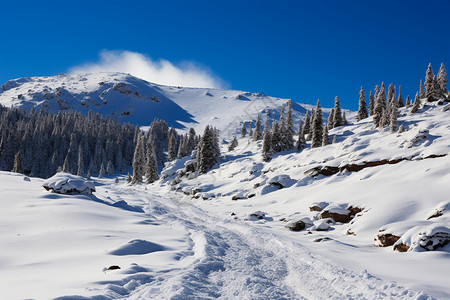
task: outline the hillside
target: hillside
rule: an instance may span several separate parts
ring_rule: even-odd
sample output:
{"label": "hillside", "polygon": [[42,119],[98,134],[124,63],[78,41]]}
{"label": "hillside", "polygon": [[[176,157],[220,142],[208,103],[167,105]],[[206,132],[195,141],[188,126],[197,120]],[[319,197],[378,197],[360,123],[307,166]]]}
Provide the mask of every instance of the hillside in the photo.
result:
{"label": "hillside", "polygon": [[[58,76],[21,78],[11,80],[4,84],[0,90],[0,104],[7,107],[14,106],[29,110],[33,107],[37,110],[44,106],[54,112],[75,110],[87,114],[90,110],[123,122],[128,122],[145,128],[156,118],[166,120],[169,124],[182,132],[187,130],[191,127],[200,133],[206,125],[211,124],[221,131],[223,136],[227,138],[239,133],[243,122],[250,122],[255,120],[257,114],[265,115],[268,109],[278,118],[281,105],[285,104],[288,100],[245,91],[166,86],[154,84],[127,74],[119,73],[92,73],[79,75],[62,74]],[[312,106],[305,104],[294,104],[293,109],[294,120],[304,117],[306,110],[311,110]]]}

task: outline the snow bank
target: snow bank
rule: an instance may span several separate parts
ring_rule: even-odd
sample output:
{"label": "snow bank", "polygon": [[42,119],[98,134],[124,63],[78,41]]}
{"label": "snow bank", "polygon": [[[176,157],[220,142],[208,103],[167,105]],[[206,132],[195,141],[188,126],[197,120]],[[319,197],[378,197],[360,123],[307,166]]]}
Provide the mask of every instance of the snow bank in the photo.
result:
{"label": "snow bank", "polygon": [[82,177],[63,172],[60,172],[55,175],[44,182],[43,186],[47,191],[51,190],[53,192],[61,194],[91,194],[96,191],[95,186],[92,182],[86,180]]}

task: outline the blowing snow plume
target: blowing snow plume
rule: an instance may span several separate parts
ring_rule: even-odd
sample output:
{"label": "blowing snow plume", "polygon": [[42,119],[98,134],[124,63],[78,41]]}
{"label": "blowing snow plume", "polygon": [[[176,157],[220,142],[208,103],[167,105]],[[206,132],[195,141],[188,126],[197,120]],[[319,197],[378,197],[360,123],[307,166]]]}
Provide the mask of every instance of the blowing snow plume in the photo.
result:
{"label": "blowing snow plume", "polygon": [[96,63],[89,63],[71,68],[68,72],[77,74],[82,73],[107,72],[119,72],[128,73],[132,75],[154,83],[166,85],[192,87],[215,88],[223,87],[223,83],[221,79],[215,76],[207,69],[186,61],[181,66],[177,66],[168,61],[163,59],[156,61],[140,53],[129,51],[115,51],[105,50],[100,53],[100,60]]}

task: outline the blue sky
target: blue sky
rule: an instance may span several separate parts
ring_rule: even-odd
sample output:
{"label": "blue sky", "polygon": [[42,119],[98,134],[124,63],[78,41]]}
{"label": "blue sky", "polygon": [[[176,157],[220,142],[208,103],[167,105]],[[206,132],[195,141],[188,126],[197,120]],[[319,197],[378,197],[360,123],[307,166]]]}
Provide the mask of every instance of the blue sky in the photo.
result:
{"label": "blue sky", "polygon": [[10,1],[2,3],[0,23],[2,29],[0,49],[0,83],[16,77],[43,75],[55,75],[80,65],[98,62],[101,50],[126,50],[142,54],[156,61],[164,59],[177,66],[190,62],[202,67],[222,79],[229,88],[260,92],[305,103],[315,103],[319,97],[324,107],[332,107],[335,95],[339,96],[345,108],[356,109],[361,84],[367,92],[382,81],[402,86],[403,95],[414,95],[429,63],[437,71],[442,61],[450,72],[450,17],[450,1],[349,1],[153,1],[112,1]]}

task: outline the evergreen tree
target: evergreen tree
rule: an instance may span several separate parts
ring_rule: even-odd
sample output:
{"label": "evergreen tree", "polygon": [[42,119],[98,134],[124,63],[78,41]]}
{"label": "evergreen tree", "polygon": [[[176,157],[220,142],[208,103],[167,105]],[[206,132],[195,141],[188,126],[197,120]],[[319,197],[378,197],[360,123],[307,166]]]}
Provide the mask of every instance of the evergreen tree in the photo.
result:
{"label": "evergreen tree", "polygon": [[107,174],[111,175],[115,173],[114,167],[112,162],[110,159],[107,164],[106,170],[106,174]]}
{"label": "evergreen tree", "polygon": [[84,161],[83,148],[81,143],[80,142],[78,153],[78,166],[77,175],[79,176],[83,176],[84,172]]}
{"label": "evergreen tree", "polygon": [[440,70],[439,70],[437,82],[439,87],[442,94],[441,96],[447,97],[448,95],[447,85],[448,81],[447,76],[447,72],[445,68],[444,63],[441,63]]}
{"label": "evergreen tree", "polygon": [[393,101],[393,95],[394,97],[396,93],[395,90],[395,86],[391,83],[389,86],[387,95],[388,105],[389,106],[390,106],[392,99]]}
{"label": "evergreen tree", "polygon": [[399,86],[399,90],[398,101],[398,107],[404,107],[404,104],[402,95],[401,90],[401,86]]}
{"label": "evergreen tree", "polygon": [[[320,147],[322,144],[323,132],[323,121],[322,110],[320,104],[320,100],[318,100],[316,109],[313,120],[313,126],[312,137],[311,148],[313,148]],[[334,119],[336,120],[336,116]],[[336,114],[336,109],[335,112]]]}
{"label": "evergreen tree", "polygon": [[158,167],[156,159],[156,155],[154,150],[154,146],[152,140],[149,139],[147,142],[146,151],[146,166],[145,170],[146,176],[146,183],[152,183],[159,179],[158,171]]}
{"label": "evergreen tree", "polygon": [[315,112],[316,111],[312,110],[310,120],[309,130],[308,134],[306,138],[306,140],[310,140],[312,139],[314,124],[313,124],[314,122]]}
{"label": "evergreen tree", "polygon": [[416,92],[416,94],[413,105],[411,109],[411,113],[417,113],[420,107],[420,100],[418,95]]}
{"label": "evergreen tree", "polygon": [[217,153],[218,149],[217,140],[217,135],[214,129],[208,125],[205,129],[203,136],[201,138],[199,145],[199,149],[197,155],[198,169],[200,173],[206,173],[210,169],[218,162],[218,158],[220,158],[220,153],[221,152]]}
{"label": "evergreen tree", "polygon": [[360,94],[359,103],[359,107],[357,115],[356,120],[359,121],[368,117],[368,114],[366,106],[365,96],[365,92],[363,88],[364,87],[361,87]]}
{"label": "evergreen tree", "polygon": [[15,156],[13,169],[10,171],[13,172],[23,174],[24,172],[22,163],[22,159],[20,153],[21,152],[17,152],[16,156]]}
{"label": "evergreen tree", "polygon": [[379,95],[376,100],[373,114],[373,122],[375,127],[380,127],[380,122],[382,118],[384,108],[383,107],[382,101]]}
{"label": "evergreen tree", "polygon": [[[263,160],[264,162],[270,161],[272,153],[272,149],[271,145],[272,143],[272,139],[271,135],[270,126],[269,126],[265,126],[263,134],[262,154]],[[267,125],[271,122],[269,120],[268,122],[269,116],[267,116],[266,123],[266,125]]]}
{"label": "evergreen tree", "polygon": [[244,138],[245,137],[247,133],[246,126],[246,122],[243,122],[243,123],[241,131],[241,138]]}
{"label": "evergreen tree", "polygon": [[327,124],[326,126],[330,129],[334,128],[333,127],[334,113],[334,108],[332,108],[329,114],[328,121],[327,119]]}
{"label": "evergreen tree", "polygon": [[234,137],[230,144],[228,148],[228,151],[232,151],[238,146],[238,142],[235,136]]}
{"label": "evergreen tree", "polygon": [[380,100],[380,104],[381,104],[383,109],[386,109],[387,107],[386,97],[385,86],[384,82],[382,82],[381,88],[379,94],[378,92],[378,97]]}
{"label": "evergreen tree", "polygon": [[410,96],[408,95],[405,103],[405,107],[408,108],[411,104]]}
{"label": "evergreen tree", "polygon": [[372,95],[372,91],[370,91],[369,100],[369,116],[372,116],[374,114],[375,100],[374,96]]}
{"label": "evergreen tree", "polygon": [[388,125],[389,119],[387,112],[387,110],[383,108],[382,112],[382,116],[379,125],[380,123],[379,127],[380,131]]}
{"label": "evergreen tree", "polygon": [[421,99],[425,98],[425,88],[422,82],[422,80],[420,80],[419,94],[419,98]]}
{"label": "evergreen tree", "polygon": [[310,116],[309,111],[306,111],[304,123],[304,125],[302,129],[303,133],[302,131],[302,136],[304,136],[304,137],[309,133],[310,129],[310,125],[311,121],[310,120]]}
{"label": "evergreen tree", "polygon": [[257,141],[262,139],[262,135],[261,122],[260,117],[258,114],[255,126],[255,130],[252,137],[254,141]]}
{"label": "evergreen tree", "polygon": [[434,100],[434,79],[433,70],[431,64],[432,63],[430,63],[426,72],[425,83],[425,96],[429,102]]}
{"label": "evergreen tree", "polygon": [[294,146],[294,136],[295,132],[294,128],[292,112],[292,100],[289,100],[288,105],[288,114],[286,124],[286,143],[285,141],[286,146],[286,150],[289,150],[293,148]]}
{"label": "evergreen tree", "polygon": [[144,169],[145,164],[144,145],[144,137],[142,134],[138,139],[134,155],[133,162],[132,167],[133,165],[133,171],[132,184],[138,183],[143,181]]}
{"label": "evergreen tree", "polygon": [[335,98],[335,102],[333,120],[333,128],[335,128],[343,125],[342,115],[340,101],[337,95]]}
{"label": "evergreen tree", "polygon": [[274,153],[281,151],[280,142],[281,138],[280,135],[279,124],[275,121],[274,120],[272,124],[271,139],[271,144],[273,152],[276,152]]}
{"label": "evergreen tree", "polygon": [[105,173],[105,167],[103,162],[102,161],[100,168],[98,176],[98,178],[103,178],[103,177]]}
{"label": "evergreen tree", "polygon": [[324,126],[323,130],[322,145],[323,146],[329,145],[329,141],[328,126]]}
{"label": "evergreen tree", "polygon": [[167,159],[169,162],[175,160],[176,158],[176,136],[174,132],[172,132],[169,138],[168,151],[168,159]]}
{"label": "evergreen tree", "polygon": [[302,127],[302,122],[300,118],[299,122],[299,126],[297,142],[296,144],[297,152],[301,151],[304,147],[306,143],[304,135],[304,131]]}
{"label": "evergreen tree", "polygon": [[68,160],[68,156],[66,156],[63,164],[62,171],[65,172],[69,172],[69,168],[68,164],[69,166]]}
{"label": "evergreen tree", "polygon": [[[394,100],[391,103],[390,122],[390,130],[392,134],[398,130],[397,113],[398,107],[398,102]],[[395,96],[394,94],[393,99]]]}
{"label": "evergreen tree", "polygon": [[346,114],[345,109],[342,114],[343,125],[348,125],[348,122],[346,118]]}

